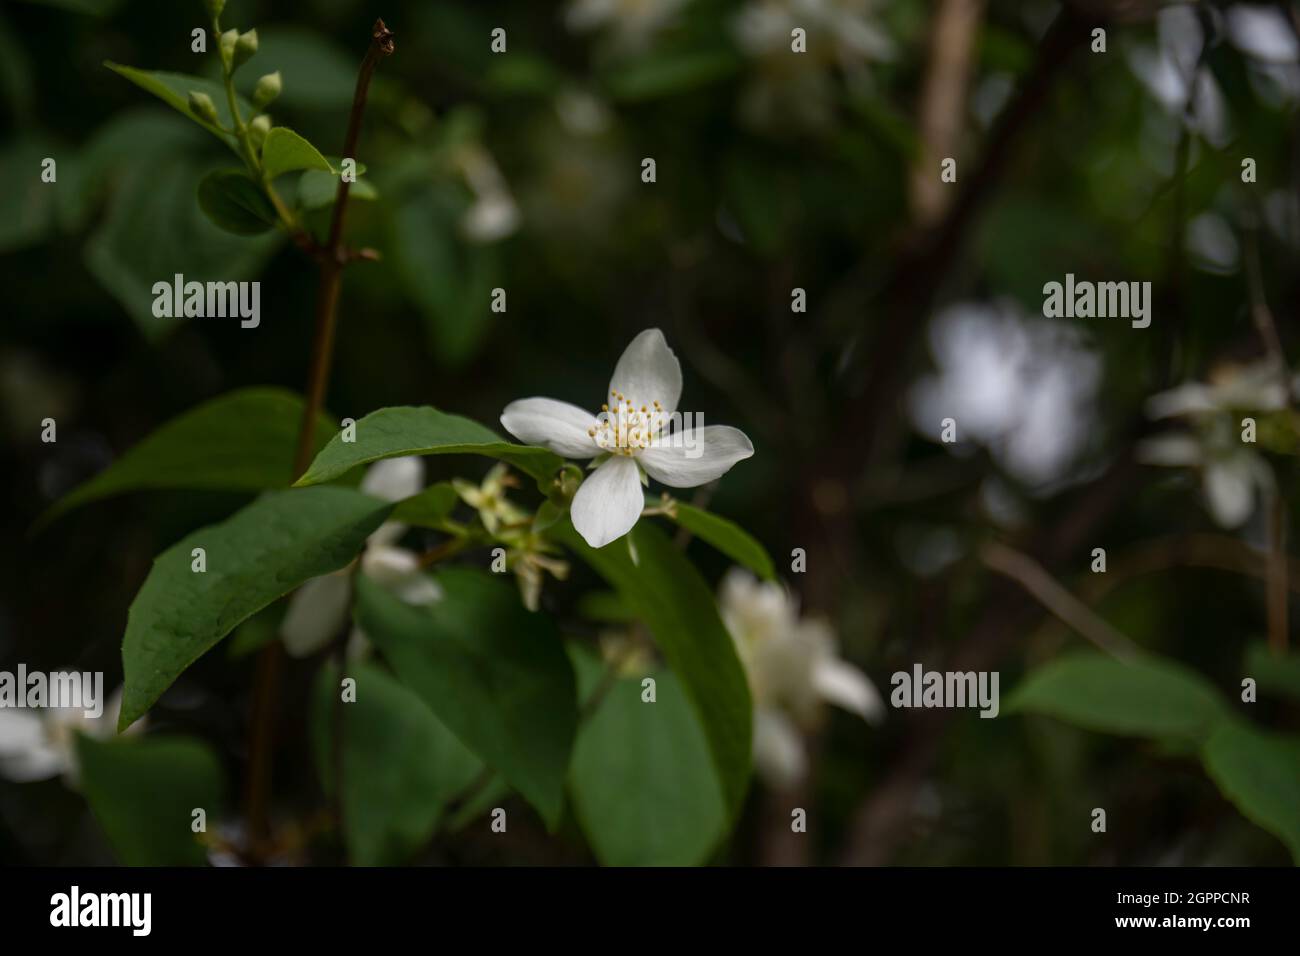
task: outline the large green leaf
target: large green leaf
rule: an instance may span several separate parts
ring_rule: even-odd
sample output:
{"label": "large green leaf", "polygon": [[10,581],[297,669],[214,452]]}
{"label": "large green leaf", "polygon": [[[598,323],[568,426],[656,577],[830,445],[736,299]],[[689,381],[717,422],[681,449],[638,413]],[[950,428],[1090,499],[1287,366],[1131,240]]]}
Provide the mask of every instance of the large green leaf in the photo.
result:
{"label": "large green leaf", "polygon": [[259,235],[273,229],[277,222],[276,211],[261,186],[242,169],[222,169],[209,172],[198,184],[197,195],[199,207],[215,225],[227,232],[243,236]]}
{"label": "large green leaf", "polygon": [[680,680],[703,728],[731,820],[736,817],[747,788],[750,768],[752,706],[747,681],[732,640],[720,618],[712,592],[693,565],[658,528],[647,521],[639,521],[628,536],[638,558],[635,564],[624,541],[599,549],[589,548],[566,519],[551,532],[604,577],[649,627],[671,668]]}
{"label": "large green leaf", "polygon": [[[246,619],[309,579],[341,569],[360,551],[366,539],[390,513],[392,505],[344,487],[269,492],[222,523],[197,530],[156,558],[149,574],[131,606],[122,651],[125,673],[124,696],[119,724],[124,729],[143,714],[185,669]],[[201,574],[192,570],[192,549],[204,548],[207,570]]]}
{"label": "large green leaf", "polygon": [[298,170],[316,170],[332,172],[330,164],[314,145],[288,127],[273,127],[267,135],[262,147],[261,158],[264,174],[271,180],[285,173]]}
{"label": "large green leaf", "polygon": [[297,483],[302,486],[318,484],[333,479],[357,466],[385,458],[404,456],[465,453],[482,455],[506,461],[540,481],[551,477],[563,464],[562,459],[547,449],[506,442],[489,429],[467,418],[442,412],[431,407],[400,406],[381,409],[366,416],[356,423],[355,442],[344,442],[342,434],[336,435],[318,455]]}
{"label": "large green leaf", "polygon": [[[677,522],[696,536],[766,580],[772,580],[776,577],[772,560],[761,543],[741,527],[728,519],[680,501],[675,504]],[[653,499],[648,504],[658,504]]]}
{"label": "large green leaf", "polygon": [[[41,520],[42,524],[73,508],[95,500],[141,489],[227,490],[252,491],[288,486],[293,479],[292,466],[303,410],[301,398],[286,390],[268,387],[255,387],[224,394],[171,420],[123,454],[104,471],[72,491],[50,508]],[[315,442],[319,449],[338,431],[323,415],[317,421]]]}
{"label": "large green leaf", "polygon": [[1300,701],[1300,653],[1274,654],[1266,644],[1260,643],[1248,647],[1244,677],[1253,677],[1264,691],[1284,695]]}
{"label": "large green leaf", "polygon": [[401,864],[429,840],[448,801],[463,792],[482,772],[482,764],[434,715],[422,700],[382,670],[370,664],[349,664],[343,675],[356,680],[356,701],[340,702],[340,676],[331,666],[321,669],[314,692],[313,735],[318,768],[325,792],[332,795],[335,786],[334,721],[341,722],[343,743],[339,756],[341,763],[343,829],[352,862],[364,866]]}
{"label": "large green leaf", "polygon": [[400,680],[421,696],[443,724],[518,791],[537,809],[550,828],[557,824],[563,801],[563,788],[577,722],[575,680],[556,625],[550,617],[524,610],[511,583],[477,571],[452,567],[436,576],[444,596],[429,607],[411,607],[364,577],[358,578],[356,622],[384,654]]}
{"label": "large green leaf", "polygon": [[[215,106],[219,123],[228,129],[233,127],[226,91],[222,83],[201,77],[162,71],[149,71],[105,61],[105,66],[161,100],[235,149],[235,138],[224,130],[194,115],[188,104],[190,91],[207,94]],[[237,104],[246,117],[251,114],[251,108],[247,102],[240,99]]]}
{"label": "large green leaf", "polygon": [[196,739],[177,737],[121,737],[105,742],[79,734],[76,743],[81,790],[121,863],[132,866],[202,865],[207,854],[192,826],[194,809],[204,810],[209,831],[220,817],[224,795],[223,775],[217,759],[207,746]]}
{"label": "large green leaf", "polygon": [[[619,679],[611,686],[596,712],[582,727],[575,746],[569,785],[575,813],[597,857],[606,865],[685,866],[705,862],[726,828],[727,814],[705,737],[678,681],[672,673],[661,669],[647,674],[656,680],[655,702],[642,702],[641,677]],[[584,700],[600,680],[601,666],[585,652],[574,652]]]}
{"label": "large green leaf", "polygon": [[1080,652],[1056,660],[1028,676],[1007,702],[1005,711],[1028,711],[1052,716],[1088,729],[1116,734],[1202,741],[1225,715],[1224,702],[1212,686],[1196,673],[1174,662],[1147,656],[1128,662],[1090,652]]}
{"label": "large green leaf", "polygon": [[1227,798],[1231,800],[1245,817],[1282,840],[1289,850],[1295,862],[1300,866],[1300,740],[1265,733],[1235,718],[1220,723],[1203,747],[1202,758],[1207,772]]}

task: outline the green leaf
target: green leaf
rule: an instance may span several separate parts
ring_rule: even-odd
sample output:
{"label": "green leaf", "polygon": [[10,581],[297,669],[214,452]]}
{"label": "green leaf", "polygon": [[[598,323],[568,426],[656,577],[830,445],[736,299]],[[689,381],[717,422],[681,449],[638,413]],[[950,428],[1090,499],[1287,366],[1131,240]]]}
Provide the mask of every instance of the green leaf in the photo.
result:
{"label": "green leaf", "polygon": [[[318,169],[307,169],[298,180],[297,202],[300,207],[306,210],[322,208],[335,203],[339,181],[339,174]],[[349,186],[348,201],[357,200],[372,201],[378,198],[378,192],[368,180],[359,178]]]}
{"label": "green leaf", "polygon": [[302,486],[318,484],[333,479],[357,466],[386,458],[410,455],[477,454],[505,461],[541,481],[550,478],[563,464],[563,460],[548,449],[513,444],[505,441],[489,429],[467,418],[442,412],[431,407],[400,406],[380,409],[356,422],[356,442],[344,442],[340,433],[320,452],[297,484]]}
{"label": "green leaf", "polygon": [[332,173],[331,166],[321,153],[309,142],[300,135],[287,127],[273,127],[267,135],[261,153],[262,167],[266,176],[272,180],[285,173],[297,170],[319,170]]}
{"label": "green leaf", "polygon": [[389,520],[413,526],[436,529],[442,529],[459,500],[456,490],[449,482],[438,482],[427,487],[421,492],[398,503]]}
{"label": "green leaf", "polygon": [[259,237],[236,237],[211,223],[194,200],[195,183],[212,167],[210,162],[186,151],[170,150],[149,154],[124,169],[117,179],[106,214],[85,248],[86,267],[128,313],[146,337],[155,341],[185,319],[153,315],[153,284],[180,274],[193,279],[219,277],[223,282],[254,279],[286,235],[278,230]]}
{"label": "green leaf", "polygon": [[1087,729],[1117,734],[1158,738],[1174,737],[1201,742],[1225,715],[1224,703],[1214,688],[1197,673],[1171,661],[1145,656],[1129,663],[1088,651],[1062,657],[1029,675],[1006,704],[1005,711],[1027,711],[1052,716]]}
{"label": "green leaf", "polygon": [[562,806],[564,782],[577,723],[574,677],[553,619],[524,609],[510,583],[477,571],[451,567],[436,576],[444,597],[428,607],[411,607],[364,577],[358,578],[355,620],[392,666],[399,679],[423,699],[440,721],[532,804],[552,830],[558,822]]}
{"label": "green leaf", "polygon": [[669,666],[679,678],[705,734],[730,819],[735,820],[747,789],[750,767],[752,706],[746,677],[731,638],[721,620],[711,590],[694,567],[659,528],[640,520],[629,534],[639,562],[634,564],[627,548],[619,545],[596,549],[590,548],[565,520],[551,532],[609,582],[650,629]]}
{"label": "green leaf", "polygon": [[[393,507],[349,488],[326,487],[310,489],[270,492],[221,523],[197,530],[159,556],[130,608],[122,652],[125,672],[124,696],[119,724],[123,729],[142,716],[181,673],[243,621],[309,579],[341,569],[360,551],[368,535],[382,523]],[[192,549],[205,549],[206,572],[192,571]]]}
{"label": "green leaf", "polygon": [[343,674],[356,681],[356,701],[341,702],[339,674],[331,667],[322,667],[316,683],[313,712],[313,735],[318,770],[326,795],[334,792],[336,772],[334,746],[335,720],[341,722],[343,742],[339,757],[341,761],[343,828],[352,863],[367,866],[402,864],[431,838],[447,802],[461,794],[482,772],[482,764],[434,715],[419,697],[376,666],[350,663]]}
{"label": "green leaf", "polygon": [[217,759],[206,745],[195,739],[179,737],[121,737],[104,742],[79,734],[76,743],[81,790],[121,863],[131,866],[203,865],[207,852],[192,829],[192,810],[203,808],[209,830],[214,826],[221,812],[224,796],[223,774]]}
{"label": "green leaf", "polygon": [[[302,399],[285,389],[256,387],[235,391],[208,401],[173,419],[119,457],[109,467],[56,502],[37,523],[39,527],[74,508],[99,499],[142,489],[224,490],[255,491],[288,486],[293,479],[293,459],[303,412]],[[315,446],[325,445],[338,430],[322,415],[317,420]]]}
{"label": "green leaf", "polygon": [[198,184],[197,195],[200,208],[215,225],[228,232],[243,236],[259,235],[275,227],[277,220],[276,211],[260,185],[241,169],[224,169],[210,172]]}
{"label": "green leaf", "polygon": [[[619,679],[610,688],[596,713],[584,725],[576,742],[570,776],[570,788],[575,814],[599,861],[608,866],[689,866],[704,863],[724,833],[728,817],[706,740],[678,680],[666,669],[647,675],[655,679],[655,702],[643,702],[641,678]],[[573,654],[581,677],[583,699],[599,684],[601,667],[587,652]]]}
{"label": "green leaf", "polygon": [[[216,106],[218,122],[228,129],[234,127],[224,86],[219,82],[191,75],[160,71],[148,71],[106,61],[105,66],[161,100],[232,147],[237,150],[237,144],[234,136],[215,125],[200,119],[191,112],[188,103],[190,91],[194,91],[207,94]],[[237,103],[246,116],[252,111],[247,101],[240,99]]]}
{"label": "green leaf", "polygon": [[[775,580],[775,573],[772,560],[761,543],[741,527],[730,520],[678,500],[676,504],[676,522],[699,538],[766,580]],[[651,505],[658,505],[656,498],[646,502]]]}
{"label": "green leaf", "polygon": [[1220,723],[1203,747],[1202,758],[1207,772],[1221,791],[1247,819],[1276,836],[1286,845],[1296,864],[1300,866],[1300,740],[1263,732],[1235,718]]}
{"label": "green leaf", "polygon": [[1300,653],[1291,653],[1280,655],[1273,654],[1267,645],[1262,642],[1249,646],[1246,657],[1246,669],[1243,676],[1255,678],[1259,687],[1265,690],[1300,700]]}

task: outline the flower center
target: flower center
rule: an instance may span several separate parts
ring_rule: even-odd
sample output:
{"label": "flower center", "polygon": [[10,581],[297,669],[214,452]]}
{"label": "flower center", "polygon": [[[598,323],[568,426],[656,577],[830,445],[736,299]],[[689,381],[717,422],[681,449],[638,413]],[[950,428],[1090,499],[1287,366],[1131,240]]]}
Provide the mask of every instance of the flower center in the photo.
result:
{"label": "flower center", "polygon": [[615,389],[610,392],[611,403],[602,404],[602,411],[597,417],[597,423],[587,431],[601,449],[610,453],[631,457],[655,442],[666,425],[666,414],[659,401],[637,407],[622,393]]}

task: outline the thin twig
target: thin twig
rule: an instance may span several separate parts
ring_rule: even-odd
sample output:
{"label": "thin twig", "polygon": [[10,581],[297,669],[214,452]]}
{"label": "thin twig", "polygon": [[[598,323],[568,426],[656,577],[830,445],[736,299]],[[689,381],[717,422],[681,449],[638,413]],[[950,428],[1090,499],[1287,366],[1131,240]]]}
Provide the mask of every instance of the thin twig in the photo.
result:
{"label": "thin twig", "polygon": [[1138,647],[1075,597],[1071,592],[1058,582],[1037,562],[1025,554],[996,542],[989,542],[981,549],[980,556],[985,566],[1016,581],[1046,608],[1076,631],[1107,653],[1122,660],[1131,660],[1139,654]]}

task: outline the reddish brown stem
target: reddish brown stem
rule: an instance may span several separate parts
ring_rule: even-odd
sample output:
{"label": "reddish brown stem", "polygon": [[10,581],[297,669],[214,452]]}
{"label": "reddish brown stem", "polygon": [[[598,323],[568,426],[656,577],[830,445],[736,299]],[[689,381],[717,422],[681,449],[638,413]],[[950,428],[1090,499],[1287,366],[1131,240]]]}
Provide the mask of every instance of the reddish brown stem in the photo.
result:
{"label": "reddish brown stem", "polygon": [[[294,478],[300,477],[310,464],[315,451],[316,424],[322,410],[331,369],[342,269],[351,258],[341,244],[350,181],[341,175],[326,245],[314,250],[320,269],[307,391],[294,462]],[[260,653],[256,670],[250,727],[249,764],[245,798],[249,837],[255,853],[258,847],[266,845],[270,832],[268,806],[271,787],[275,702],[283,652],[278,642],[271,642]],[[371,78],[378,61],[394,52],[393,34],[379,18],[373,27],[371,43],[360,67],[343,150],[345,159],[354,159]]]}

